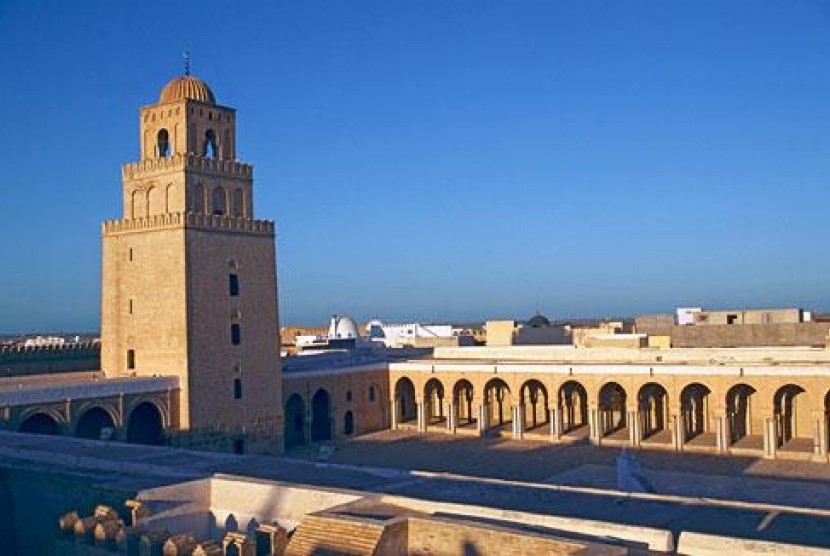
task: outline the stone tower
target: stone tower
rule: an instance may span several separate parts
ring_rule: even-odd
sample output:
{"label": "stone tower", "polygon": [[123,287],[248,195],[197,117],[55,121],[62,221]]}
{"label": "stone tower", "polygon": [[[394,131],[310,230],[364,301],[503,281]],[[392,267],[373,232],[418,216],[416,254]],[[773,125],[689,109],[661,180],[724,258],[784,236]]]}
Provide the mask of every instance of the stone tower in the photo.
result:
{"label": "stone tower", "polygon": [[177,375],[180,381],[179,420],[168,424],[173,445],[274,453],[282,450],[281,378],[278,337],[274,222],[253,219],[253,168],[236,160],[235,109],[216,104],[214,94],[205,82],[189,74],[171,80],[161,91],[159,102],[140,108],[140,160],[123,166],[123,218],[103,223],[102,330],[102,369],[109,375]]}

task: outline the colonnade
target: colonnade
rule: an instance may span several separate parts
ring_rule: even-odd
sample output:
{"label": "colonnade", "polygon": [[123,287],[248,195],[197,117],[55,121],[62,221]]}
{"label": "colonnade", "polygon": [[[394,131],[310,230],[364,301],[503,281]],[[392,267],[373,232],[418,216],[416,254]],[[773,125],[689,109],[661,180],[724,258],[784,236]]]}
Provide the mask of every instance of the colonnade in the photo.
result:
{"label": "colonnade", "polygon": [[675,380],[666,385],[655,379],[640,382],[569,378],[552,386],[542,378],[525,377],[521,380],[510,380],[497,376],[462,378],[437,376],[433,373],[423,380],[406,376],[393,377],[391,406],[392,428],[416,428],[420,433],[433,432],[542,439],[557,442],[587,441],[596,445],[643,447],[710,452],[826,460],[828,455],[830,402],[827,392],[816,394],[795,383],[752,385],[748,381],[710,386],[692,379],[685,383]]}

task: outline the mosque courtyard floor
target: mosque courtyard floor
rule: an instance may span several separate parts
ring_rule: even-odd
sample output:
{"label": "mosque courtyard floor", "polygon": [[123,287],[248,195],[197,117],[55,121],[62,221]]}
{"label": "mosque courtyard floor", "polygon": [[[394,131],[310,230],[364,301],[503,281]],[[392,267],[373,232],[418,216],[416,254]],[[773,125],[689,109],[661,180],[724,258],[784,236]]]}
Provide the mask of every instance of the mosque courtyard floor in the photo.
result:
{"label": "mosque courtyard floor", "polygon": [[[286,457],[210,453],[75,439],[0,432],[0,468],[15,473],[88,478],[89,484],[106,485],[121,491],[174,483],[220,473],[324,487],[355,489],[368,494],[392,494],[406,497],[660,528],[675,532],[691,531],[830,548],[830,465],[805,462],[759,460],[645,451],[639,453],[642,473],[652,492],[633,493],[617,491],[615,462],[620,450],[577,445],[563,446],[534,442],[383,432],[365,436],[323,452],[308,449],[291,451]],[[61,503],[62,493],[55,491],[53,505]],[[54,516],[42,521],[52,526]],[[55,515],[71,509],[60,507]]]}

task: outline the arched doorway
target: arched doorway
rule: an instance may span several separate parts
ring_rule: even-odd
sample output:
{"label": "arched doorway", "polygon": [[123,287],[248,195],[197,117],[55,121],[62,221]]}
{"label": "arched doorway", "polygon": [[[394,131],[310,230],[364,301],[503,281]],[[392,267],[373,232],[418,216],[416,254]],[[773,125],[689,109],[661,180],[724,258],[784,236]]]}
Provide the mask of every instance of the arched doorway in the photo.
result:
{"label": "arched doorway", "polygon": [[541,382],[534,379],[525,382],[520,389],[520,405],[524,412],[525,426],[525,430],[531,431],[539,427],[543,427],[549,423],[548,398],[547,390]]}
{"label": "arched doorway", "polygon": [[97,440],[108,440],[112,435],[115,425],[110,413],[100,407],[93,407],[86,411],[78,421],[75,430],[75,437]]}
{"label": "arched doorway", "polygon": [[148,402],[142,402],[131,411],[127,423],[127,441],[131,443],[150,445],[162,445],[164,440],[163,418],[161,413],[155,404]]}
{"label": "arched doorway", "polygon": [[440,425],[445,422],[444,407],[444,388],[442,383],[437,378],[432,378],[426,384],[424,390],[424,408],[427,421],[425,426],[436,425]]}
{"label": "arched doorway", "polygon": [[600,390],[599,397],[600,437],[613,435],[621,438],[628,437],[622,433],[627,429],[626,410],[626,402],[627,396],[625,391],[622,386],[615,382],[606,383]]}
{"label": "arched doorway", "polygon": [[35,434],[56,435],[60,435],[60,428],[57,420],[45,413],[35,413],[24,420],[18,428],[19,432]]}
{"label": "arched doorway", "polygon": [[346,436],[351,436],[354,432],[354,421],[353,412],[350,410],[345,413],[344,417],[344,421],[343,434]]}
{"label": "arched doorway", "polygon": [[671,442],[671,437],[668,429],[669,413],[668,395],[666,389],[658,383],[652,382],[642,386],[638,393],[638,405],[639,417],[642,428],[642,439],[656,441]]}
{"label": "arched doorway", "polygon": [[743,443],[750,443],[757,444],[758,440],[762,439],[762,435],[756,434],[761,430],[753,431],[752,399],[757,390],[748,385],[742,383],[731,387],[727,393],[726,402],[727,419],[730,431],[730,444]]}
{"label": "arched doorway", "polygon": [[473,409],[474,389],[472,384],[467,379],[462,379],[457,381],[453,389],[453,400],[458,416],[458,427],[471,426],[475,426],[477,419],[474,414]]}
{"label": "arched doorway", "polygon": [[810,425],[810,410],[807,392],[800,386],[793,384],[787,384],[778,389],[774,396],[774,417],[776,421],[776,439],[777,447],[799,451],[812,451],[813,446],[812,437],[812,431]]}
{"label": "arched doorway", "polygon": [[507,384],[501,378],[493,378],[485,384],[484,395],[484,400],[487,408],[488,422],[488,427],[501,427],[512,422],[512,409],[513,405],[511,393]]}
{"label": "arched doorway", "polygon": [[585,388],[578,382],[572,380],[564,383],[559,390],[559,407],[562,413],[562,430],[563,434],[567,434],[588,425],[588,409],[587,392]]}
{"label": "arched doorway", "polygon": [[289,447],[306,444],[307,440],[306,434],[306,409],[304,400],[300,395],[295,393],[290,396],[286,403],[284,421],[284,439],[286,447]]}
{"label": "arched doorway", "polygon": [[[711,392],[707,386],[699,383],[692,383],[683,388],[680,398],[681,410],[681,416],[685,442],[696,440],[700,441],[704,439],[702,435],[709,433],[709,396]],[[715,439],[710,439],[713,443]]]}
{"label": "arched doorway", "polygon": [[319,388],[312,398],[311,442],[319,442],[331,440],[332,433],[331,430],[331,407],[330,396],[326,389]]}
{"label": "arched doorway", "polygon": [[415,420],[417,419],[417,410],[415,398],[415,389],[411,380],[405,377],[401,377],[397,382],[395,388],[395,400],[397,423],[400,424]]}

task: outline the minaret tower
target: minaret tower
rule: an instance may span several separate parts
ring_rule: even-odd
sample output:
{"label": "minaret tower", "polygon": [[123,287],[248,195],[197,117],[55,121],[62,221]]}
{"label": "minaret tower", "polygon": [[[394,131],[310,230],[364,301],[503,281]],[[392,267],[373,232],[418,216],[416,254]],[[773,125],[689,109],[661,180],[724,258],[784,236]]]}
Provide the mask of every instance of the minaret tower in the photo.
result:
{"label": "minaret tower", "polygon": [[171,443],[184,446],[276,453],[282,449],[281,381],[278,337],[274,223],[253,218],[253,168],[236,160],[236,110],[217,104],[213,93],[205,82],[191,75],[187,66],[185,75],[171,80],[161,91],[159,102],[140,108],[140,161],[123,165],[123,218],[103,223],[102,330],[102,369],[109,375],[177,375],[180,383],[178,422],[169,423]]}

